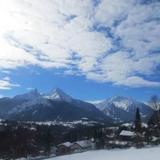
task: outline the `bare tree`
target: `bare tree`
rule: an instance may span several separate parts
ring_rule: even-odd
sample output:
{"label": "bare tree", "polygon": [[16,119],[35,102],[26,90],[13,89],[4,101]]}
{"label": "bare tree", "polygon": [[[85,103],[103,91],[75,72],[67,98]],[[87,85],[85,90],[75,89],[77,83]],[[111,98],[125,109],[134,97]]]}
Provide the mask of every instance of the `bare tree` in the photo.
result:
{"label": "bare tree", "polygon": [[160,100],[157,95],[153,95],[155,96],[152,96],[150,100],[150,104],[153,109],[157,111],[160,110]]}
{"label": "bare tree", "polygon": [[155,111],[153,115],[153,117],[154,121],[158,124],[160,124],[160,100],[157,95],[153,95],[155,96],[152,96],[149,103],[150,103],[150,105]]}

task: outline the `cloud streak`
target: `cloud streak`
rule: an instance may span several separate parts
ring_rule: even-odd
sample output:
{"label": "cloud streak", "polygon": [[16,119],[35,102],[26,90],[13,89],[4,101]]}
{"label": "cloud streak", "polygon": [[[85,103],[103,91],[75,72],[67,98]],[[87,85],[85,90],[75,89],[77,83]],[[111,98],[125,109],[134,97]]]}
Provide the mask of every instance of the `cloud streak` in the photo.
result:
{"label": "cloud streak", "polygon": [[2,79],[0,79],[0,90],[9,90],[13,88],[14,87],[20,87],[20,85],[19,84],[15,84],[10,82],[10,78],[9,77],[5,77]]}
{"label": "cloud streak", "polygon": [[[36,0],[32,1],[18,0],[0,0],[0,46],[1,50],[0,57],[0,70],[13,69],[20,67],[24,67],[28,65],[36,65],[45,68],[55,68],[64,69],[66,74],[75,74],[75,69],[78,75],[84,75],[88,79],[94,80],[100,82],[110,82],[115,85],[123,85],[131,87],[156,87],[160,86],[160,82],[152,80],[146,79],[147,76],[151,77],[157,73],[157,68],[160,64],[160,50],[159,46],[160,42],[160,2],[156,1],[146,4],[141,1],[135,0],[101,0],[98,4],[93,0],[78,0],[78,2],[74,0]],[[2,84],[4,83],[2,79]]]}

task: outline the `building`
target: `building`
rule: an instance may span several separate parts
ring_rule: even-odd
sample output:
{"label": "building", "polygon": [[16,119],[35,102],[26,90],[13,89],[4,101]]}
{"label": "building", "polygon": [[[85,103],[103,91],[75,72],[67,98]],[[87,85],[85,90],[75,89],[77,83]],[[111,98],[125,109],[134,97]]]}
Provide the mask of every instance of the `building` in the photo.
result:
{"label": "building", "polygon": [[71,147],[72,143],[68,142],[64,142],[66,143],[59,144],[57,147],[57,155],[63,155],[71,153]]}
{"label": "building", "polygon": [[95,146],[93,146],[94,144],[89,140],[82,140],[80,141],[74,142],[71,146],[71,151],[74,152],[80,152],[91,149]]}
{"label": "building", "polygon": [[123,140],[128,140],[126,141],[130,140],[133,140],[134,139],[136,135],[135,132],[124,130],[122,130],[119,135],[120,139]]}

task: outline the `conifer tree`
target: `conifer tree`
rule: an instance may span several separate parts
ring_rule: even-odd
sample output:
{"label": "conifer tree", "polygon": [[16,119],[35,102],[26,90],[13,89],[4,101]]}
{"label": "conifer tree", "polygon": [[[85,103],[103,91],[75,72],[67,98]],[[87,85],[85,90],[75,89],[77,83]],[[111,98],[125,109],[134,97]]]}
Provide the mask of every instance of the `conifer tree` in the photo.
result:
{"label": "conifer tree", "polygon": [[137,132],[141,132],[142,128],[141,117],[140,112],[138,107],[136,111],[135,122],[135,131]]}

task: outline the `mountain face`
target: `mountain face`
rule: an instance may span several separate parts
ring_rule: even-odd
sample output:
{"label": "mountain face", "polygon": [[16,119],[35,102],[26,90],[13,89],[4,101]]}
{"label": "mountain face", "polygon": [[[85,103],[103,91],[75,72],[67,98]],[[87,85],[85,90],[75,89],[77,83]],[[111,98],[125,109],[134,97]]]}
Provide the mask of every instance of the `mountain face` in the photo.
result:
{"label": "mountain face", "polygon": [[37,89],[33,89],[35,90],[31,90],[30,92],[23,94],[15,96],[14,99],[17,100],[27,101],[39,98],[40,96],[41,98],[41,95],[38,91]]}
{"label": "mountain face", "polygon": [[149,106],[145,104],[134,100],[130,98],[123,97],[117,96],[118,97],[113,97],[109,99],[105,100],[95,104],[95,106],[99,109],[106,115],[118,122],[122,122],[133,121],[135,118],[136,109],[139,108],[141,114],[142,120],[146,120],[146,118],[150,116],[153,112],[153,111]]}
{"label": "mountain face", "polygon": [[58,88],[57,87],[54,91],[49,94],[43,97],[45,97],[45,98],[57,101],[61,101],[70,102],[74,99],[73,98],[62,91],[62,90]]}
{"label": "mountain face", "polygon": [[11,98],[1,98],[0,101],[0,119],[3,119],[7,117],[9,111],[13,109],[14,107],[23,103],[24,102],[20,100],[16,100]]}
{"label": "mountain face", "polygon": [[93,105],[89,103],[81,101],[81,100],[74,99],[59,89],[56,89],[51,93],[47,95],[42,95],[36,90],[20,95],[18,95],[12,98],[1,98],[0,101],[0,118],[7,119],[17,120],[30,121],[49,121],[56,120],[69,121],[80,120],[83,118],[88,118],[89,120],[100,121],[102,122],[107,121],[111,121],[111,119],[107,117],[104,113],[99,110]]}

